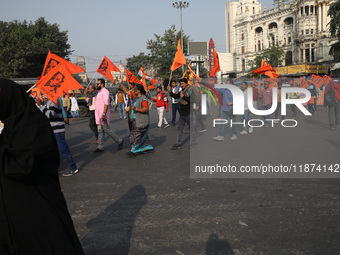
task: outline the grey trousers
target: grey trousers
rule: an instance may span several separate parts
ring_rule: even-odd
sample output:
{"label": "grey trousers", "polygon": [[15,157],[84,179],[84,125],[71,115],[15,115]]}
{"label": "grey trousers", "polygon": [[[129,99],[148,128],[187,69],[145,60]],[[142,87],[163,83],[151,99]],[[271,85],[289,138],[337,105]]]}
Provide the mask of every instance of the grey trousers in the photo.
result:
{"label": "grey trousers", "polygon": [[104,137],[104,133],[105,133],[111,137],[117,144],[121,144],[123,141],[123,139],[114,132],[106,122],[104,122],[104,125],[97,125],[98,135],[98,146],[97,148],[102,150],[103,148]]}

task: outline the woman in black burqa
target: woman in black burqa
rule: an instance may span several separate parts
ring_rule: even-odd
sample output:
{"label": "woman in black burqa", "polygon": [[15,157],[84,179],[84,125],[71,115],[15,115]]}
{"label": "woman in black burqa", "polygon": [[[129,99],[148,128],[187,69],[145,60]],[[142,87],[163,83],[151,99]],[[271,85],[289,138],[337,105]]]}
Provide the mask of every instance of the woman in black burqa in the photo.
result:
{"label": "woman in black burqa", "polygon": [[4,128],[0,136],[0,255],[12,254],[21,255],[47,255],[51,254],[72,255],[84,254],[75,230],[63,195],[61,191],[58,174],[59,160],[59,154],[55,137],[49,122],[36,106],[33,100],[14,82],[6,79],[0,79],[0,121],[4,123]]}

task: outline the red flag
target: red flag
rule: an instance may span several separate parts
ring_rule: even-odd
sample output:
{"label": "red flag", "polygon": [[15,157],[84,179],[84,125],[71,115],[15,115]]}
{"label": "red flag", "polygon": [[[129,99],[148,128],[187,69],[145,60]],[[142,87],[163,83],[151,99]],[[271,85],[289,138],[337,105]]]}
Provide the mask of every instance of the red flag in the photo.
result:
{"label": "red flag", "polygon": [[323,78],[323,82],[325,85],[330,84],[328,83],[332,81],[331,77],[330,77],[326,75],[324,75]]}
{"label": "red flag", "polygon": [[126,68],[126,78],[128,83],[133,83],[142,84],[142,82],[130,71]]}
{"label": "red flag", "polygon": [[148,89],[155,89],[157,88],[153,85],[148,85]]}
{"label": "red flag", "polygon": [[186,64],[186,60],[181,48],[181,45],[180,40],[178,40],[177,51],[175,55],[175,57],[173,63],[171,67],[171,71],[173,71],[180,67],[184,64]]}
{"label": "red flag", "polygon": [[252,71],[253,73],[258,74],[265,74],[265,72],[270,71],[270,72],[274,72],[276,73],[275,69],[273,69],[270,65],[266,65],[266,66],[261,67]]}
{"label": "red flag", "polygon": [[82,68],[54,54],[49,51],[48,55],[47,56],[42,74],[41,78],[42,77],[44,76],[48,73],[60,63],[64,63],[67,69],[70,74],[73,74],[81,72],[85,72],[86,71]]}
{"label": "red flag", "polygon": [[96,72],[98,72],[99,73],[113,82],[114,82],[114,79],[111,73],[111,71],[120,72],[120,71],[105,55],[104,57],[98,68]]}
{"label": "red flag", "polygon": [[220,68],[219,59],[218,55],[215,49],[215,47],[213,51],[214,59],[214,66],[210,72],[209,76],[212,77],[214,77],[217,72],[220,72]]}
{"label": "red flag", "polygon": [[84,89],[72,76],[69,72],[65,64],[61,63],[59,65],[49,72],[36,83],[36,87],[48,98],[52,101],[56,103],[58,98],[62,96],[64,90],[65,91],[79,89]]}
{"label": "red flag", "polygon": [[267,72],[264,72],[264,74],[271,78],[275,78],[279,77],[278,73],[277,75],[276,72],[269,71],[265,71]]}

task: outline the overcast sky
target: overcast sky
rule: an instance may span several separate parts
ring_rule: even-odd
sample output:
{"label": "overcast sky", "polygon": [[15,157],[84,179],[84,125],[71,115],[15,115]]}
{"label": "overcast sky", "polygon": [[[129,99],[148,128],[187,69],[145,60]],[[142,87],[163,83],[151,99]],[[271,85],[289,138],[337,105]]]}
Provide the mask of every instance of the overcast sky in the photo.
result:
{"label": "overcast sky", "polygon": [[[57,1],[43,0],[0,0],[0,20],[4,21],[21,20],[34,21],[41,17],[45,17],[48,22],[59,24],[62,31],[67,30],[70,45],[74,52],[70,59],[75,62],[76,56],[85,56],[88,72],[95,71],[105,54],[115,65],[133,55],[137,55],[141,52],[146,52],[146,40],[154,38],[154,34],[162,35],[171,25],[175,25],[177,30],[180,31],[180,10],[172,7],[173,0],[146,0],[142,1],[134,0],[130,1],[104,0],[91,1],[87,0],[61,0]],[[226,52],[225,25],[225,12],[226,0],[189,0],[190,6],[183,10],[183,29],[185,34],[189,35],[192,41],[208,41],[211,37],[215,41],[217,52]],[[270,0],[259,0],[263,7],[272,8],[274,2]]]}

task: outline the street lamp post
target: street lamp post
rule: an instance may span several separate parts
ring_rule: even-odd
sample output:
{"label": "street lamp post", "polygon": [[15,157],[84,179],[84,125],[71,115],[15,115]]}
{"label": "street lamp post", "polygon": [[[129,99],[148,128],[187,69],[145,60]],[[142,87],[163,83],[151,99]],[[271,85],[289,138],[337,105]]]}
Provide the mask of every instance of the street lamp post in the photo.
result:
{"label": "street lamp post", "polygon": [[172,3],[173,7],[179,9],[180,9],[181,25],[181,43],[182,51],[184,51],[183,46],[183,36],[182,21],[182,9],[185,8],[189,7],[189,2],[185,2],[179,1],[181,2],[176,2]]}

